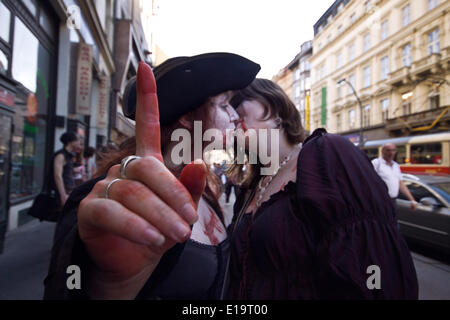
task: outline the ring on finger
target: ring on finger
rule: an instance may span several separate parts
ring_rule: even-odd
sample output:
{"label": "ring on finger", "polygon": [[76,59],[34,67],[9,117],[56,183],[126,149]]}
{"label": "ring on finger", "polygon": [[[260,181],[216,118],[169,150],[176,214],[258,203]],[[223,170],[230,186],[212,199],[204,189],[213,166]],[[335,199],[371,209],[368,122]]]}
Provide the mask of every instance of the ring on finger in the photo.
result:
{"label": "ring on finger", "polygon": [[115,179],[108,183],[108,184],[105,191],[105,197],[106,199],[110,199],[109,195],[109,191],[111,187],[114,183],[119,181],[123,179],[117,178]]}
{"label": "ring on finger", "polygon": [[123,159],[122,159],[120,167],[120,174],[123,179],[126,179],[126,168],[131,161],[141,158],[141,157],[134,155],[130,156],[128,156]]}

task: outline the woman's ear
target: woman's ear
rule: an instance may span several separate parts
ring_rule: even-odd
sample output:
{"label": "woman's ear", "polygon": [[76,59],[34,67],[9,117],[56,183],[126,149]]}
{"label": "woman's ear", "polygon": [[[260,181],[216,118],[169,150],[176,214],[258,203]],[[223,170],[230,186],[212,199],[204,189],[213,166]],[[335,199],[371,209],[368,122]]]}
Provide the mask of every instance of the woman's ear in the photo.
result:
{"label": "woman's ear", "polygon": [[190,116],[190,114],[186,114],[182,116],[177,120],[180,125],[189,130],[192,130],[193,128],[193,122]]}
{"label": "woman's ear", "polygon": [[278,129],[282,129],[282,122],[281,118],[277,117],[276,119],[275,117],[275,122],[277,130]]}

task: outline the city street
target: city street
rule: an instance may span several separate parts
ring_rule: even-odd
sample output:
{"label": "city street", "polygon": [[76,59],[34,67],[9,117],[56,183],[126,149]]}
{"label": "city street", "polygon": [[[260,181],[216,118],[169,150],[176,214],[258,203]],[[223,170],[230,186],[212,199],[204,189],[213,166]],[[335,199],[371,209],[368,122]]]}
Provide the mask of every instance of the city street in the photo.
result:
{"label": "city street", "polygon": [[[43,292],[43,280],[46,275],[50,256],[52,239],[55,225],[51,223],[34,220],[24,226],[7,234],[4,253],[0,257],[0,299],[5,300],[17,299],[34,300],[42,300]],[[426,255],[437,256],[429,253],[424,249],[420,247],[420,254],[413,251],[413,257],[419,280],[419,296],[421,300],[438,299],[450,300],[450,265],[446,262],[436,260]],[[228,222],[231,215],[232,205],[225,205],[222,197],[221,202],[226,211],[227,216],[226,221]],[[230,200],[234,202],[233,195]]]}

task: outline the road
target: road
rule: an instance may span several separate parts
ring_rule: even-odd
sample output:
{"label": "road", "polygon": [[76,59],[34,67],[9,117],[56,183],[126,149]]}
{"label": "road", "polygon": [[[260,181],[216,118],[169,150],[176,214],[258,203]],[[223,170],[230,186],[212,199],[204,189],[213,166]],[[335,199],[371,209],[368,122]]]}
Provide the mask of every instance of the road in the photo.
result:
{"label": "road", "polygon": [[[52,239],[55,225],[51,223],[34,220],[27,224],[7,234],[4,253],[0,255],[0,300],[18,299],[31,300],[40,300],[43,296],[43,280],[46,276],[50,257]],[[423,300],[438,299],[450,300],[450,265],[447,259],[434,253],[429,253],[423,248],[412,246],[411,248],[416,251],[412,253],[419,280],[419,298]],[[226,211],[226,221],[230,220],[232,205],[224,205],[223,199],[220,200]]]}

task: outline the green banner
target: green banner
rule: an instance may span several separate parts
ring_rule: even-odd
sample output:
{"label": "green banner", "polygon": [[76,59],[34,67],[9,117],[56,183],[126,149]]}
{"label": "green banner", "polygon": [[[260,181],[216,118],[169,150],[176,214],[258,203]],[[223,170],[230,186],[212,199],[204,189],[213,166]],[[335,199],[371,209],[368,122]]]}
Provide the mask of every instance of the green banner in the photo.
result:
{"label": "green banner", "polygon": [[327,92],[326,87],[322,87],[321,111],[321,125],[326,125],[326,94]]}

